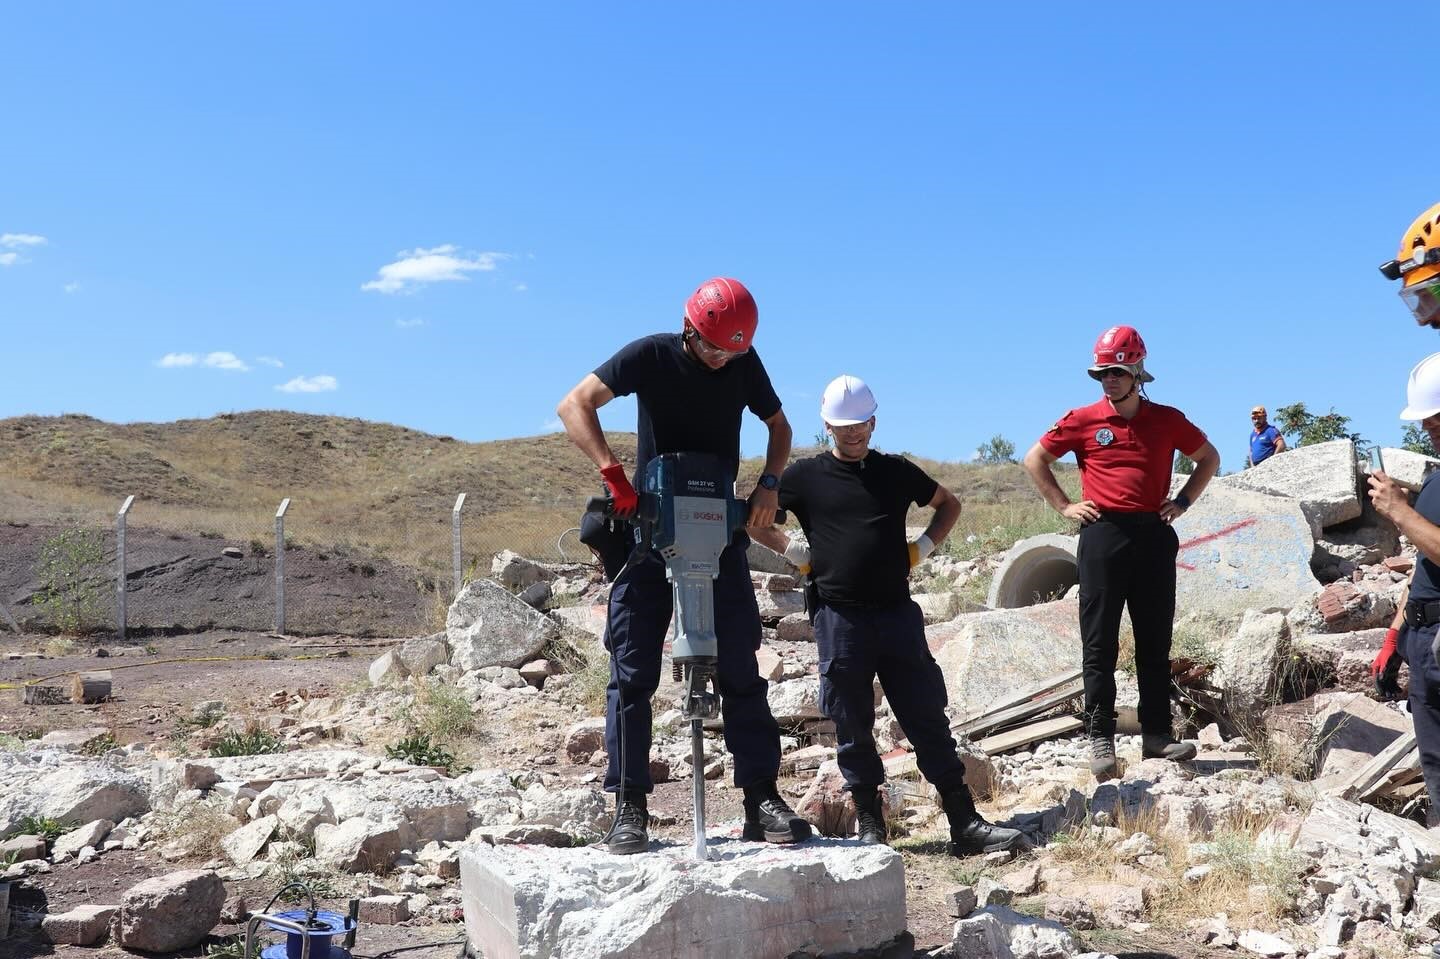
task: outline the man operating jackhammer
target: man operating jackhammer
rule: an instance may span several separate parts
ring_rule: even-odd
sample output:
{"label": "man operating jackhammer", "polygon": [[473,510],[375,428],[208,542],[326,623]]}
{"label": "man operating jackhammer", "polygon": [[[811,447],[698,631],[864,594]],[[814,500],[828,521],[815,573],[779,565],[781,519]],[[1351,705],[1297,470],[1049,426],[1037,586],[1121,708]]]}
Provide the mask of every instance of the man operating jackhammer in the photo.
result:
{"label": "man operating jackhammer", "polygon": [[[1024,843],[1020,831],[991,825],[977,812],[944,710],[948,700],[943,676],[926,644],[923,616],[908,591],[909,570],[941,543],[961,514],[960,500],[907,459],[869,449],[877,405],[869,386],[854,376],[841,376],[828,384],[820,407],[826,430],[833,439],[831,451],[789,465],[780,482],[780,506],[795,513],[808,540],[808,549],[793,543],[777,528],[755,529],[752,536],[810,574],[819,601],[812,613],[819,655],[822,707],[836,726],[837,761],[856,809],[859,840],[883,845],[888,838],[879,789],[886,777],[873,735],[874,715],[873,683],[877,676],[898,722],[915,749],[919,769],[938,791],[950,825],[951,853],[958,856],[1011,849]],[[934,509],[930,525],[916,542],[907,542],[906,515],[911,503]]]}
{"label": "man operating jackhammer", "polygon": [[[686,302],[681,333],[648,335],[627,345],[572,389],[556,408],[571,440],[598,466],[617,516],[635,515],[637,492],[606,440],[596,411],[615,397],[635,394],[638,408],[637,479],[650,459],[665,453],[696,452],[714,455],[728,466],[728,475],[716,480],[733,484],[738,469],[741,416],[749,408],[769,429],[765,471],[748,501],[751,526],[772,526],[777,508],[778,475],[790,455],[792,432],[764,366],[751,345],[758,322],[757,304],[738,280],[717,277],[702,284]],[[652,721],[651,699],[659,685],[663,642],[672,617],[673,595],[660,555],[645,545],[635,544],[613,580],[604,642],[611,653],[611,676],[607,691],[606,744],[609,762],[604,786],[617,796],[617,814],[604,842],[612,853],[631,854],[648,849],[648,794],[654,789],[649,769]],[[750,538],[740,530],[721,555],[713,588],[718,657],[717,670],[726,745],[734,760],[734,783],[744,791],[744,838],[786,844],[808,838],[811,828],[780,797],[776,783],[780,758],[779,729],[766,701],[767,683],[759,674],[756,657],[763,633],[745,554]]]}
{"label": "man operating jackhammer", "polygon": [[[1170,712],[1170,653],[1175,606],[1178,539],[1171,525],[1199,497],[1220,466],[1219,453],[1180,410],[1154,403],[1143,394],[1143,385],[1155,379],[1145,370],[1146,348],[1136,329],[1117,325],[1100,334],[1088,374],[1102,385],[1102,399],[1064,414],[1025,455],[1024,465],[1038,491],[1057,512],[1081,524],[1077,553],[1080,628],[1083,648],[1084,711],[1091,748],[1091,771],[1101,782],[1120,774],[1115,749],[1115,680],[1122,610],[1128,606],[1133,629],[1143,757],[1179,761],[1194,758],[1196,746],[1173,739]],[[1073,503],[1054,477],[1051,464],[1070,451],[1075,454],[1082,481],[1082,500]],[[1195,460],[1195,470],[1178,494],[1168,497],[1176,450]]]}

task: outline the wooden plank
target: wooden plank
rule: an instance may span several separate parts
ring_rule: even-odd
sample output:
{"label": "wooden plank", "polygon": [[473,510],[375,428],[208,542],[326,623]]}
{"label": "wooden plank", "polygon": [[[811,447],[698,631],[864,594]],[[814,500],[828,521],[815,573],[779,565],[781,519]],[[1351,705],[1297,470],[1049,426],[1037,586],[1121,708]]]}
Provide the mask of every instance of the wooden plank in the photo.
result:
{"label": "wooden plank", "polygon": [[1018,723],[1034,715],[1059,706],[1084,694],[1081,670],[1076,671],[1057,676],[988,707],[982,712],[966,714],[952,723],[952,730],[962,735],[972,738]]}
{"label": "wooden plank", "polygon": [[1358,800],[1372,794],[1377,787],[1385,782],[1388,774],[1396,765],[1408,759],[1408,754],[1416,748],[1416,738],[1412,729],[1400,736],[1346,780],[1327,790],[1329,794],[1348,800]]}
{"label": "wooden plank", "polygon": [[992,756],[1025,746],[1038,741],[1064,736],[1084,728],[1084,721],[1076,715],[1053,718],[1036,722],[983,739],[977,745],[982,751]]}

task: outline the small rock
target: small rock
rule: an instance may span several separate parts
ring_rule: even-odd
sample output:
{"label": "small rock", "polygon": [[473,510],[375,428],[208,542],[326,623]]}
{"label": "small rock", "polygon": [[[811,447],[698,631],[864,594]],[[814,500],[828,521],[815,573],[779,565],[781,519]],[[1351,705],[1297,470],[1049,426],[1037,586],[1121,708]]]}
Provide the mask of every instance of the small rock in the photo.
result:
{"label": "small rock", "polygon": [[976,908],[978,901],[975,889],[969,886],[961,886],[946,894],[945,899],[946,910],[949,915],[956,918],[963,918],[967,916]]}
{"label": "small rock", "polygon": [[1288,941],[1278,936],[1252,929],[1241,933],[1238,938],[1239,947],[1261,956],[1272,957],[1279,957],[1296,953],[1296,947]]}
{"label": "small rock", "polygon": [[394,925],[408,920],[410,916],[409,904],[406,897],[398,895],[381,895],[368,897],[360,900],[359,909],[359,921],[384,925]]}

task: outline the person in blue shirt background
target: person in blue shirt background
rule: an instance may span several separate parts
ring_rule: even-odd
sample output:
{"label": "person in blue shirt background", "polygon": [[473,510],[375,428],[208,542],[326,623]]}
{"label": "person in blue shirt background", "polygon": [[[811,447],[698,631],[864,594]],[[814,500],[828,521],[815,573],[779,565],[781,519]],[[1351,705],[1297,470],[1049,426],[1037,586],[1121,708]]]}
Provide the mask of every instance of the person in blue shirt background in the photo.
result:
{"label": "person in blue shirt background", "polygon": [[1263,406],[1255,406],[1251,412],[1253,430],[1249,438],[1249,453],[1247,457],[1247,466],[1257,465],[1277,453],[1282,452],[1287,448],[1283,437],[1275,427],[1267,422],[1267,409]]}

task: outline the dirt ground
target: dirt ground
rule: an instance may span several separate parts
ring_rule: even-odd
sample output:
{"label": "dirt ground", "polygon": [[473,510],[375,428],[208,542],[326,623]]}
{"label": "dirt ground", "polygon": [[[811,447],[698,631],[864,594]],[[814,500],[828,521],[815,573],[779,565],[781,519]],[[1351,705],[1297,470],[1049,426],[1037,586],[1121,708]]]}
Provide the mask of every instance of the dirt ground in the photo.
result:
{"label": "dirt ground", "polygon": [[[274,711],[269,699],[274,691],[308,689],[313,695],[358,688],[371,662],[386,647],[382,642],[344,637],[291,638],[267,634],[218,631],[196,635],[154,636],[128,644],[81,645],[62,656],[52,636],[4,637],[0,665],[0,731],[27,738],[62,728],[106,726],[120,743],[164,743],[197,701],[224,700],[229,715],[263,720]],[[577,783],[595,783],[600,769],[568,763],[561,744],[565,730],[579,716],[544,697],[536,697],[534,709],[492,716],[487,727],[467,745],[465,758],[477,767],[539,768]],[[151,850],[110,852],[87,864],[65,863],[12,888],[12,908],[57,913],[86,902],[116,901],[123,890],[146,877],[200,864],[166,862]],[[955,860],[946,855],[942,834],[898,840],[905,861],[910,931],[918,951],[948,943],[954,921],[944,911],[945,892],[984,869],[980,859]],[[414,920],[403,926],[364,925],[354,954],[371,959],[396,955],[411,959],[449,959],[460,954],[463,925]],[[98,705],[23,706],[14,685],[33,679],[104,668],[112,671],[114,698]],[[692,836],[690,779],[659,784],[651,802],[655,837],[687,845]],[[1141,936],[1111,931],[1089,934],[1089,948],[1137,957],[1205,955],[1206,950],[1153,929]],[[707,786],[707,816],[713,831],[736,826],[743,815],[740,791],[714,781]],[[68,953],[97,957],[124,954],[119,951],[56,947],[14,934],[4,945],[17,958]],[[229,883],[231,893],[244,895],[253,909],[264,905],[274,890],[264,882]],[[791,778],[780,785],[793,802],[803,791],[807,782]],[[222,937],[241,933],[242,927],[218,927],[214,934]],[[343,912],[343,902],[326,905]],[[668,694],[663,686],[656,705]]]}

